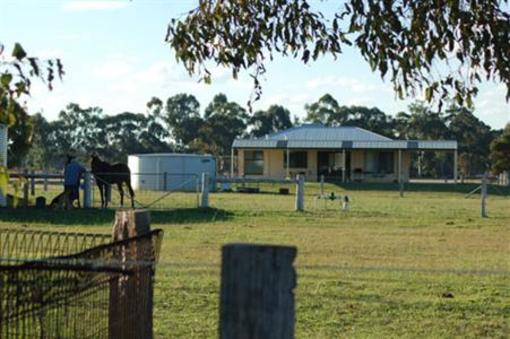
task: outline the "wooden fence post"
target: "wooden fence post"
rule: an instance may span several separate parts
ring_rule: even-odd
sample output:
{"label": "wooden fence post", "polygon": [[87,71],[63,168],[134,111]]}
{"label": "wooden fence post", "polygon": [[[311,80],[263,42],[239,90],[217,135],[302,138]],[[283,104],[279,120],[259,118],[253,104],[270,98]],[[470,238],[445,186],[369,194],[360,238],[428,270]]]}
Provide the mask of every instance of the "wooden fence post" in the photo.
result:
{"label": "wooden fence post", "polygon": [[24,179],[23,186],[23,201],[21,205],[24,207],[28,207],[29,203],[29,189],[28,174],[28,170],[26,169],[24,169],[23,175]]}
{"label": "wooden fence post", "polygon": [[44,192],[47,192],[48,190],[48,171],[47,168],[44,172],[43,187]]}
{"label": "wooden fence post", "polygon": [[304,176],[302,175],[297,175],[296,180],[296,193],[295,210],[298,211],[304,211]]}
{"label": "wooden fence post", "polygon": [[481,185],[481,216],[482,218],[486,218],[487,216],[486,204],[487,192],[487,173],[484,173],[482,178]]}
{"label": "wooden fence post", "polygon": [[[134,274],[128,276],[120,275],[110,280],[109,328],[109,338],[152,338],[153,316],[153,292],[150,277],[146,275],[153,273],[151,269],[136,269]],[[112,231],[113,242],[143,235],[150,232],[150,212],[146,210],[117,210]],[[136,261],[143,258],[143,254],[147,249],[137,248],[137,244],[131,243],[119,249],[118,258],[122,262]]]}
{"label": "wooden fence post", "polygon": [[35,174],[33,170],[31,170],[30,173],[30,193],[33,197],[35,194]]}
{"label": "wooden fence post", "polygon": [[209,193],[209,178],[208,174],[204,172],[203,174],[202,172],[202,183],[200,201],[200,207],[203,208],[208,208],[209,206],[209,201],[208,197]]}
{"label": "wooden fence post", "polygon": [[84,193],[83,191],[84,196],[83,200],[84,206],[84,208],[91,208],[92,206],[92,186],[91,173],[89,172],[85,172],[84,177]]}
{"label": "wooden fence post", "polygon": [[242,244],[230,244],[223,246],[220,299],[220,314],[219,335],[220,339],[250,338],[255,339],[294,339],[295,312],[294,295],[293,290],[296,286],[296,273],[292,265],[297,253],[296,247],[271,246]]}

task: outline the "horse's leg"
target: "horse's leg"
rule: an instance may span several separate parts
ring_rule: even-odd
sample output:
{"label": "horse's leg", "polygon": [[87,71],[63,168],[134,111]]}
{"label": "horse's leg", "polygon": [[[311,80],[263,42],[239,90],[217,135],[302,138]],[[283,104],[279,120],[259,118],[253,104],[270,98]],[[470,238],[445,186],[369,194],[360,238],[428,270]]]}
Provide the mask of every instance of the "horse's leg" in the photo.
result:
{"label": "horse's leg", "polygon": [[135,207],[134,202],[134,195],[135,197],[134,191],[131,185],[130,180],[129,178],[126,182],[129,192],[131,201],[131,205],[133,209]]}
{"label": "horse's leg", "polygon": [[101,201],[101,208],[105,208],[104,204],[103,189],[103,183],[100,183],[98,179],[97,184],[99,190]]}
{"label": "horse's leg", "polygon": [[122,208],[123,206],[124,193],[122,185],[122,181],[120,182],[118,182],[117,185],[119,190],[120,196],[120,204]]}

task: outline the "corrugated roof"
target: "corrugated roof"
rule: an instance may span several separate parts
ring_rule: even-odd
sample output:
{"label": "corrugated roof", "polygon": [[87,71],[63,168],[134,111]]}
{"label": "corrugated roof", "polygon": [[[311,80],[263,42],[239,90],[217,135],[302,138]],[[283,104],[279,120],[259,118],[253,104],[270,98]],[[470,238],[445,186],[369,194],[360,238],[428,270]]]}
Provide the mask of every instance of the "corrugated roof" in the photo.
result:
{"label": "corrugated roof", "polygon": [[264,138],[248,139],[235,139],[232,146],[234,148],[273,148],[280,149],[286,148],[293,149],[397,149],[430,150],[452,150],[457,149],[457,141],[449,140],[440,140],[436,141],[424,140],[394,140],[360,128],[354,127],[328,127],[318,124],[304,125],[272,134]]}
{"label": "corrugated roof", "polygon": [[361,128],[348,126],[333,127],[325,126],[321,124],[305,124],[303,125],[274,133],[262,139],[277,140],[296,140],[305,141],[309,140],[336,141],[352,141],[361,140],[365,141],[378,140],[391,140],[391,139],[370,131]]}

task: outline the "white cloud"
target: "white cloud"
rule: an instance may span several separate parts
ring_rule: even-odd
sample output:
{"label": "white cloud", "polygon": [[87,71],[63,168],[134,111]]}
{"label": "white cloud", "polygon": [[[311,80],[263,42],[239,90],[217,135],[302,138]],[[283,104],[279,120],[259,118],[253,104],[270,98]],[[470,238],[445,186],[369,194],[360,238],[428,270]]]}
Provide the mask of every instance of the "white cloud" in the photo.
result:
{"label": "white cloud", "polygon": [[113,10],[121,9],[127,7],[128,1],[97,0],[96,0],[74,0],[63,3],[63,9],[66,11],[71,11],[75,12],[84,11]]}
{"label": "white cloud", "polygon": [[133,70],[132,64],[126,60],[118,59],[113,59],[105,62],[95,68],[92,72],[94,76],[104,80],[111,80],[120,78],[130,74]]}
{"label": "white cloud", "polygon": [[503,128],[510,120],[510,103],[506,102],[505,98],[506,90],[505,86],[502,84],[491,86],[486,88],[482,88],[478,96],[474,101],[475,107],[475,115],[479,116],[481,120],[496,128]]}

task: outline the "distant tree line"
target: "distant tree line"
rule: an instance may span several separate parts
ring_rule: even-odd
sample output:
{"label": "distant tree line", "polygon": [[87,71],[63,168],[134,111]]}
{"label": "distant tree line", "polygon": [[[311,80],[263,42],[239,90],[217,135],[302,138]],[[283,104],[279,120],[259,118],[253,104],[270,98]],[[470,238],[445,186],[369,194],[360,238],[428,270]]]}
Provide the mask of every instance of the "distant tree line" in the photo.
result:
{"label": "distant tree line", "polygon": [[[176,94],[165,101],[153,97],[147,104],[147,110],[143,113],[124,112],[116,115],[108,115],[99,107],[84,108],[72,103],[60,112],[57,120],[47,121],[40,113],[17,120],[18,126],[13,126],[10,132],[11,142],[9,156],[10,167],[28,166],[34,168],[60,168],[66,154],[73,153],[82,157],[94,153],[110,161],[126,161],[128,154],[160,152],[197,152],[218,155],[229,155],[233,140],[238,137],[263,137],[268,134],[291,127],[302,122],[283,106],[274,105],[265,110],[260,110],[251,114],[239,104],[228,100],[226,95],[218,93],[202,112],[199,101],[192,94]],[[442,140],[455,139],[459,144],[459,162],[460,174],[464,176],[479,174],[488,169],[491,164],[496,171],[508,170],[509,160],[510,127],[503,131],[494,130],[473,115],[473,111],[452,103],[442,112],[435,111],[423,102],[416,102],[410,105],[407,111],[392,116],[374,107],[340,105],[332,95],[325,94],[315,102],[305,105],[306,114],[303,123],[319,123],[330,126],[357,126],[391,138],[400,139]],[[418,152],[413,157],[418,174],[438,176],[451,171],[451,161],[446,161],[452,154],[429,152]]]}

